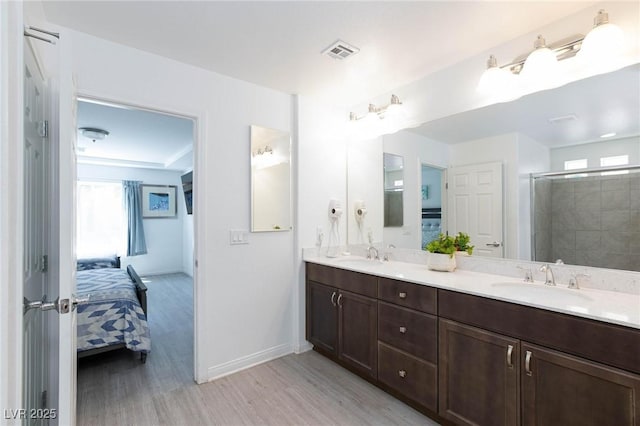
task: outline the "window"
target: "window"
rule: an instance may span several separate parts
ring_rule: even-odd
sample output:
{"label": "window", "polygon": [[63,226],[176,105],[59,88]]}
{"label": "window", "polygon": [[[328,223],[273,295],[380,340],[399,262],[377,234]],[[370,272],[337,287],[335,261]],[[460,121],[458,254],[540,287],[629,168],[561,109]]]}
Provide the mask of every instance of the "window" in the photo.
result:
{"label": "window", "polygon": [[124,215],[122,195],[122,184],[118,182],[99,182],[79,181],[77,188],[77,254],[78,258],[96,257],[117,254],[124,254],[126,246],[126,221]]}
{"label": "window", "polygon": [[577,160],[568,160],[564,162],[564,170],[573,170],[587,168],[587,159],[579,159]]}
{"label": "window", "polygon": [[[602,157],[600,160],[600,167],[608,167],[628,165],[629,161],[629,155],[620,155],[618,156]],[[627,174],[630,172],[627,170],[621,170],[617,171],[610,171],[601,173],[602,176],[623,174]]]}

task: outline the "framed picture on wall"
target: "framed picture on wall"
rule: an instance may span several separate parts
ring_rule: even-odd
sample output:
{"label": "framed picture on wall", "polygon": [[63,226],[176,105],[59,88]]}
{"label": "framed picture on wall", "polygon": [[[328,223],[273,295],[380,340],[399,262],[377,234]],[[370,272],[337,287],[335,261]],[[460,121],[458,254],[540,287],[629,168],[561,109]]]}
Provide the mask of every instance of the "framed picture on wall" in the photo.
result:
{"label": "framed picture on wall", "polygon": [[176,199],[176,186],[166,185],[141,185],[142,193],[142,214],[143,218],[167,218],[176,217],[177,212]]}

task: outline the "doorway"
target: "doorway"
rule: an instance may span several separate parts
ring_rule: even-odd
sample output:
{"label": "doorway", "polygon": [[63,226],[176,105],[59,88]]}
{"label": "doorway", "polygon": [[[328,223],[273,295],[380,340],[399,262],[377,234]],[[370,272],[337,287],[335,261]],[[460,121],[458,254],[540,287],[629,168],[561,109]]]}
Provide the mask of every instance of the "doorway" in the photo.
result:
{"label": "doorway", "polygon": [[[150,109],[82,97],[78,99],[77,127],[77,232],[76,245],[79,258],[98,258],[115,252],[120,256],[120,269],[134,268],[146,289],[146,319],[152,347],[144,364],[136,350],[128,347],[86,357],[82,353],[92,349],[79,346],[77,393],[79,423],[93,423],[108,413],[104,408],[121,403],[113,388],[136,386],[145,389],[173,384],[180,386],[194,381],[195,342],[194,323],[194,289],[196,285],[194,266],[194,248],[197,242],[194,230],[194,212],[192,201],[195,170],[196,121],[192,118]],[[125,235],[128,227],[122,216],[123,181],[138,183],[141,200],[140,222],[144,233],[145,249],[135,254],[127,250],[126,238],[107,238],[114,235]],[[83,317],[79,310],[78,323],[80,328]],[[99,232],[106,229],[106,236],[100,236]]]}
{"label": "doorway", "polygon": [[430,242],[438,238],[438,235],[446,230],[443,221],[443,204],[444,170],[427,164],[421,164],[421,213],[422,249]]}

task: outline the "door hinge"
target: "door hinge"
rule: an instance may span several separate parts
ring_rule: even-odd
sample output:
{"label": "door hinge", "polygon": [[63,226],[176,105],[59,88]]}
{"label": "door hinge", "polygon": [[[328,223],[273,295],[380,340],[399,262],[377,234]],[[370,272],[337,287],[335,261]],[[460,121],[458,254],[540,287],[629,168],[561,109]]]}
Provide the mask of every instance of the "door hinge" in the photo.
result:
{"label": "door hinge", "polygon": [[47,408],[48,400],[48,395],[47,390],[43,390],[41,396],[41,408]]}
{"label": "door hinge", "polygon": [[48,272],[48,255],[44,255],[42,256],[41,267],[41,272]]}
{"label": "door hinge", "polygon": [[449,186],[447,181],[446,183],[445,181],[445,190],[448,190],[448,186]]}
{"label": "door hinge", "polygon": [[45,120],[39,123],[39,135],[44,138],[48,138],[49,136],[49,124],[48,120]]}

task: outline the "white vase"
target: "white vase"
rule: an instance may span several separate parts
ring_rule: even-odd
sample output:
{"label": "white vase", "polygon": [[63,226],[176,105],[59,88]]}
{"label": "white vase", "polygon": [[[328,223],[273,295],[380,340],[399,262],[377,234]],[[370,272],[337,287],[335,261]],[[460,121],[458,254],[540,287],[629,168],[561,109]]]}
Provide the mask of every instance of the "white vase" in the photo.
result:
{"label": "white vase", "polygon": [[433,253],[430,252],[428,256],[427,265],[428,269],[438,271],[453,272],[456,268],[456,256],[450,256],[449,254]]}

